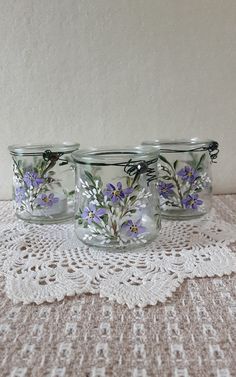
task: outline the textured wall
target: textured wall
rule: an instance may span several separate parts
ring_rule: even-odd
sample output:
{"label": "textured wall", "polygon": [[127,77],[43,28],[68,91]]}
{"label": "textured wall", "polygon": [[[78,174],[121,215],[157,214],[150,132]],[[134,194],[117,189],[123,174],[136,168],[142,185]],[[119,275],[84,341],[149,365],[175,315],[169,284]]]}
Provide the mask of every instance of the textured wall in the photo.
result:
{"label": "textured wall", "polygon": [[141,139],[167,137],[186,137],[195,136],[215,138],[222,144],[219,162],[215,167],[215,192],[236,192],[236,177],[234,163],[236,132],[236,0],[0,0],[0,88],[1,92],[0,113],[0,149],[1,167],[0,198],[10,198],[11,180],[10,160],[6,147],[9,143],[44,142],[57,140],[79,140],[83,145],[126,144],[140,143]]}

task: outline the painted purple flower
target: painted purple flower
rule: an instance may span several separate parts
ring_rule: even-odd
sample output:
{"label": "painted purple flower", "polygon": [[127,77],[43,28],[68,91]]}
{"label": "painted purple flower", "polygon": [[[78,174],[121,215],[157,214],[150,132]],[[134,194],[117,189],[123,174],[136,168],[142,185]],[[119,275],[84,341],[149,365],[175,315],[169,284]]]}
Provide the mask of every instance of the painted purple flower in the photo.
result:
{"label": "painted purple flower", "polygon": [[158,189],[159,193],[162,197],[167,198],[171,195],[173,194],[173,190],[174,186],[172,183],[165,183],[164,181],[160,181],[158,185]]}
{"label": "painted purple flower", "polygon": [[198,198],[198,194],[191,194],[193,195],[188,195],[186,198],[182,199],[182,203],[186,209],[187,208],[188,208],[196,210],[198,207],[199,206],[203,204],[203,202],[202,200]]}
{"label": "painted purple flower", "polygon": [[26,199],[26,195],[25,190],[23,187],[17,187],[15,191],[15,199],[17,203],[21,203],[22,201]]}
{"label": "painted purple flower", "polygon": [[196,170],[189,166],[186,166],[180,170],[177,174],[178,176],[182,178],[182,180],[187,182],[192,183],[199,177],[198,172]]}
{"label": "painted purple flower", "polygon": [[104,195],[108,197],[114,203],[115,203],[123,199],[127,196],[133,192],[133,188],[129,187],[125,189],[122,188],[122,186],[121,182],[118,182],[116,186],[116,188],[112,183],[108,183],[104,192]]}
{"label": "painted purple flower", "polygon": [[93,222],[97,223],[98,225],[101,221],[101,217],[106,214],[106,209],[102,208],[97,209],[95,205],[93,204],[89,204],[89,206],[84,209],[84,211],[81,216],[82,218],[87,220],[88,224],[90,224]]}
{"label": "painted purple flower", "polygon": [[122,226],[122,230],[123,228],[126,232],[127,236],[136,238],[137,237],[141,234],[145,232],[146,230],[146,228],[141,225],[141,219],[140,219],[135,222],[131,221],[133,220],[129,220],[124,224]]}
{"label": "painted purple flower", "polygon": [[23,179],[25,183],[28,187],[37,187],[44,182],[44,179],[39,177],[37,173],[32,171],[29,171],[25,173]]}
{"label": "painted purple flower", "polygon": [[40,195],[42,196],[37,198],[37,202],[40,206],[45,207],[51,207],[55,204],[59,202],[59,198],[56,197],[55,198],[53,193],[51,193],[48,195],[44,193]]}

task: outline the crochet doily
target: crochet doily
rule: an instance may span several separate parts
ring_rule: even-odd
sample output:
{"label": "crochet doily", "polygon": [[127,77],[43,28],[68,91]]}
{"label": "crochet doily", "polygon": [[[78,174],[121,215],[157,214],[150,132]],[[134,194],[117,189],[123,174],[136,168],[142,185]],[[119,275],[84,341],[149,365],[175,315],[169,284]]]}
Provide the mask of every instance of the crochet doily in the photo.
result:
{"label": "crochet doily", "polygon": [[81,244],[75,236],[73,224],[49,225],[44,226],[29,224],[16,220],[10,202],[0,202],[0,271],[5,277],[5,291],[8,297],[16,303],[40,303],[61,300],[66,296],[85,293],[99,294],[110,299],[122,304],[127,304],[130,309],[136,306],[142,307],[165,301],[186,278],[219,276],[236,272],[236,257],[231,244],[236,241],[236,225],[232,225],[220,220],[214,210],[208,218],[185,222],[163,221],[161,233],[157,240],[143,248],[132,251],[120,252],[93,249]]}

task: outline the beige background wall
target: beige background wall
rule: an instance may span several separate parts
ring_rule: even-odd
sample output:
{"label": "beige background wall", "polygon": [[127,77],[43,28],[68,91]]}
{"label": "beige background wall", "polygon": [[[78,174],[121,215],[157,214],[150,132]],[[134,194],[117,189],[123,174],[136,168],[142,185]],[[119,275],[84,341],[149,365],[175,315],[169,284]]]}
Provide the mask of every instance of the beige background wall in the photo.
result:
{"label": "beige background wall", "polygon": [[10,160],[6,147],[9,143],[42,142],[65,140],[78,140],[83,146],[111,144],[121,145],[138,143],[144,139],[150,138],[198,136],[202,138],[213,138],[220,141],[221,151],[218,164],[214,166],[215,180],[215,192],[236,192],[235,156],[236,148],[236,0],[0,0],[0,133],[0,157],[1,165],[0,198],[9,198],[11,189],[11,173]]}

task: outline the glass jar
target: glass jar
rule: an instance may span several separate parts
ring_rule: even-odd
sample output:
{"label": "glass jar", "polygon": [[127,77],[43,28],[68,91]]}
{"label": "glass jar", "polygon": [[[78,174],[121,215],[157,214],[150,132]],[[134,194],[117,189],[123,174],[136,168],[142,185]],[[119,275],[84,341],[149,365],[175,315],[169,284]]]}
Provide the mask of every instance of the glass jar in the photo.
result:
{"label": "glass jar", "polygon": [[144,142],[143,145],[157,146],[160,151],[160,157],[158,165],[159,176],[158,189],[160,196],[160,201],[161,213],[164,218],[179,220],[185,220],[199,217],[205,215],[211,209],[212,199],[212,187],[211,162],[215,162],[217,156],[219,151],[217,142],[209,140],[205,141],[201,141],[196,139],[175,141],[168,140],[164,141],[158,140],[156,141]]}
{"label": "glass jar", "polygon": [[143,245],[150,241],[154,240],[158,234],[160,226],[160,219],[158,193],[156,189],[157,179],[157,169],[158,151],[154,148],[143,148],[117,149],[99,149],[80,151],[73,153],[73,157],[76,164],[76,189],[78,193],[76,200],[76,223],[75,227],[78,238],[86,244],[97,247],[121,249],[136,247]]}
{"label": "glass jar", "polygon": [[79,144],[74,144],[64,143],[59,145],[21,145],[23,146],[14,145],[8,147],[13,160],[13,201],[17,217],[28,222],[44,224],[45,223],[56,223],[66,221],[74,216],[74,165],[71,154],[79,148]]}

